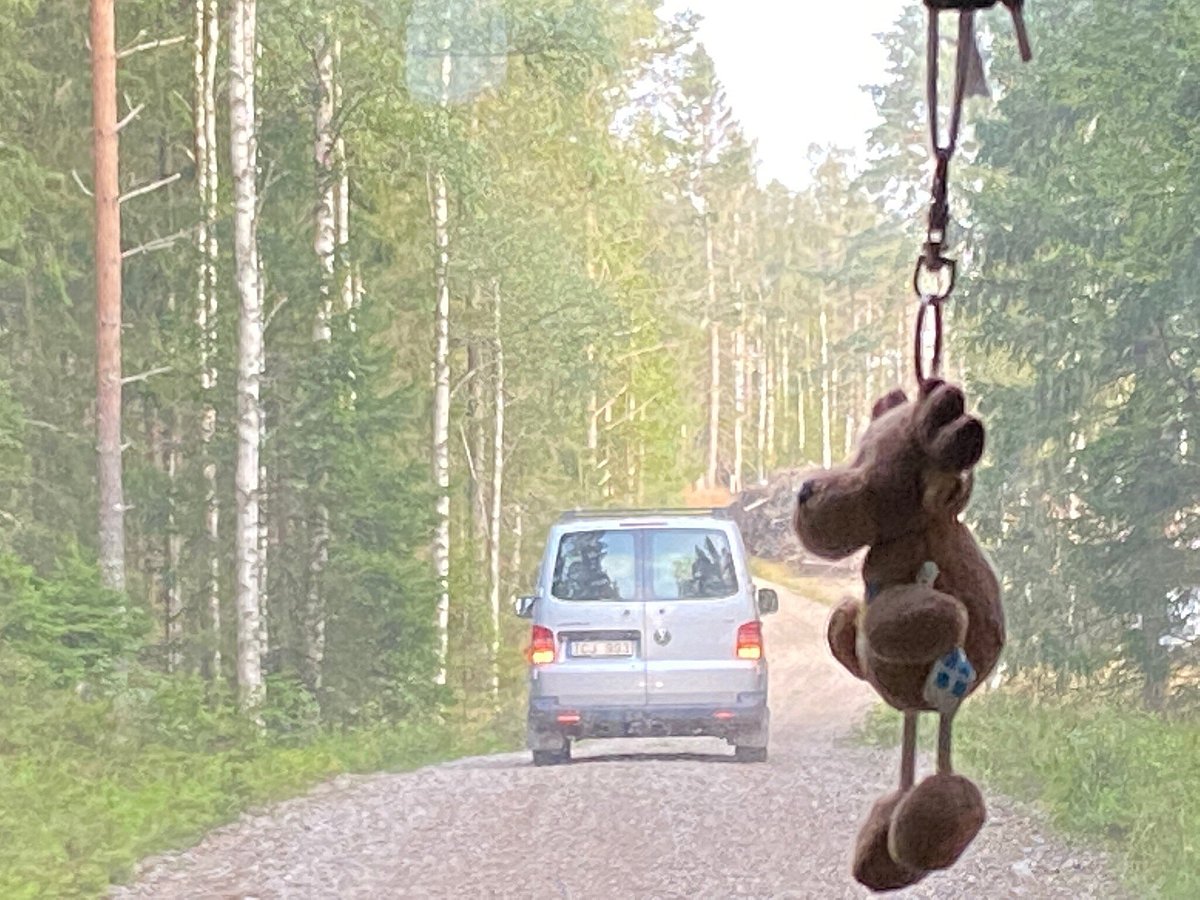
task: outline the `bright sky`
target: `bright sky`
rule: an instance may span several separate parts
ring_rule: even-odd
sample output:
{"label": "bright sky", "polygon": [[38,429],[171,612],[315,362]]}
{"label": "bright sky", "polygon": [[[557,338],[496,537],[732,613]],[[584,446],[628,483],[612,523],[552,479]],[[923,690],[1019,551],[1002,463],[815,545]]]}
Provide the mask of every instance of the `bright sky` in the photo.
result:
{"label": "bright sky", "polygon": [[737,117],[752,140],[757,140],[764,183],[774,178],[795,189],[807,183],[809,145],[833,145],[860,150],[865,148],[864,132],[875,123],[874,107],[860,86],[877,82],[884,76],[885,56],[874,35],[888,29],[912,0],[853,0],[836,4],[810,0],[664,0],[663,15],[690,8],[704,17],[699,36],[711,55]]}

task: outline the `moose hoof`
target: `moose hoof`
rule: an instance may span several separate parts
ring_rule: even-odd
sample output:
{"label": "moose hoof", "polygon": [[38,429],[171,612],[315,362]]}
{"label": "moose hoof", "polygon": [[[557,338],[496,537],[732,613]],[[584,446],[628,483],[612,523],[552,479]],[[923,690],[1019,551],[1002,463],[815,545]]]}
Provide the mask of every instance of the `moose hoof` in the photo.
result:
{"label": "moose hoof", "polygon": [[875,803],[859,833],[855,849],[852,872],[855,879],[870,890],[880,892],[896,890],[913,885],[922,879],[925,873],[896,862],[889,851],[889,828],[894,812],[904,795],[898,791],[883,797]]}
{"label": "moose hoof", "polygon": [[968,778],[954,774],[937,774],[928,778],[905,795],[895,807],[888,836],[888,851],[899,864],[920,870],[934,870],[947,868],[955,863],[980,830],[986,818],[986,808],[980,791]]}

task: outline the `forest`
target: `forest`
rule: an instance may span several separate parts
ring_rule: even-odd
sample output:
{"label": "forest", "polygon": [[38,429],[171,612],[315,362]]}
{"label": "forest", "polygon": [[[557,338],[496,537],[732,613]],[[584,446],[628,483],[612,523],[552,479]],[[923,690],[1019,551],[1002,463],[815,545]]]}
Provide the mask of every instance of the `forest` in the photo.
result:
{"label": "forest", "polygon": [[[727,496],[780,470],[832,464],[849,453],[876,396],[911,380],[912,266],[924,232],[930,167],[924,100],[924,8],[916,2],[883,36],[890,77],[868,88],[879,116],[865,158],[833,146],[812,146],[807,187],[762,182],[756,152],[688,15],[666,18],[655,0],[230,0],[118,3],[115,21],[117,184],[101,183],[93,167],[93,39],[80,8],[54,0],[9,0],[0,18],[0,430],[0,795],[0,846],[22,830],[22,809],[44,813],[46,840],[0,870],[0,892],[13,897],[54,859],[58,890],[99,890],[143,853],[175,843],[257,799],[284,794],[329,772],[510,742],[524,681],[522,625],[508,613],[509,598],[530,586],[547,526],[561,509]],[[1200,231],[1200,7],[1192,0],[1069,0],[1028,10],[1038,59],[1022,67],[1001,14],[983,22],[992,97],[969,99],[960,160],[953,169],[951,245],[961,277],[948,311],[947,365],[988,424],[990,440],[969,513],[1003,580],[1011,634],[1004,679],[1050,698],[1082,693],[1182,727],[1195,749],[1200,698]],[[98,313],[99,196],[119,210],[116,312]],[[86,830],[89,783],[130,803],[102,840]],[[163,815],[188,768],[190,808]]]}

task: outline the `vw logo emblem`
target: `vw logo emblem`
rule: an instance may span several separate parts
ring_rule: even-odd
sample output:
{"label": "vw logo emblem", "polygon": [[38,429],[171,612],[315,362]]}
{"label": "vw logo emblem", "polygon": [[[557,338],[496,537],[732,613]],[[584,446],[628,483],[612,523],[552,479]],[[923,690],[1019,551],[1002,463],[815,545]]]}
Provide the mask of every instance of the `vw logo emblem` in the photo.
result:
{"label": "vw logo emblem", "polygon": [[654,631],[653,636],[655,642],[661,646],[670,642],[671,638],[671,633],[665,628],[659,628]]}

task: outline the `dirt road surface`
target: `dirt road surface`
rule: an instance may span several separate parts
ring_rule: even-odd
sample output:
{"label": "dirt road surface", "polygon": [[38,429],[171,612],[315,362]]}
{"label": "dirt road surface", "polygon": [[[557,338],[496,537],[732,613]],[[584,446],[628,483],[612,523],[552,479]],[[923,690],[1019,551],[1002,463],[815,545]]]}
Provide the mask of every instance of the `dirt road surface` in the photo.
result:
{"label": "dirt road surface", "polygon": [[[873,694],[832,662],[823,642],[826,608],[780,589],[781,611],[766,622],[773,717],[770,761],[764,764],[734,764],[724,743],[668,740],[581,743],[571,766],[533,768],[526,753],[469,759],[408,773],[338,779],[310,793],[217,830],[189,850],[147,861],[133,884],[114,890],[114,898],[570,898],[847,898],[870,896],[849,878],[849,853],[860,820],[875,797],[892,787],[896,776],[897,754],[866,749],[847,741],[848,732],[874,701]],[[990,820],[958,866],[897,895],[916,898],[1124,898],[1102,856],[1056,838],[1032,811],[988,792]]]}

